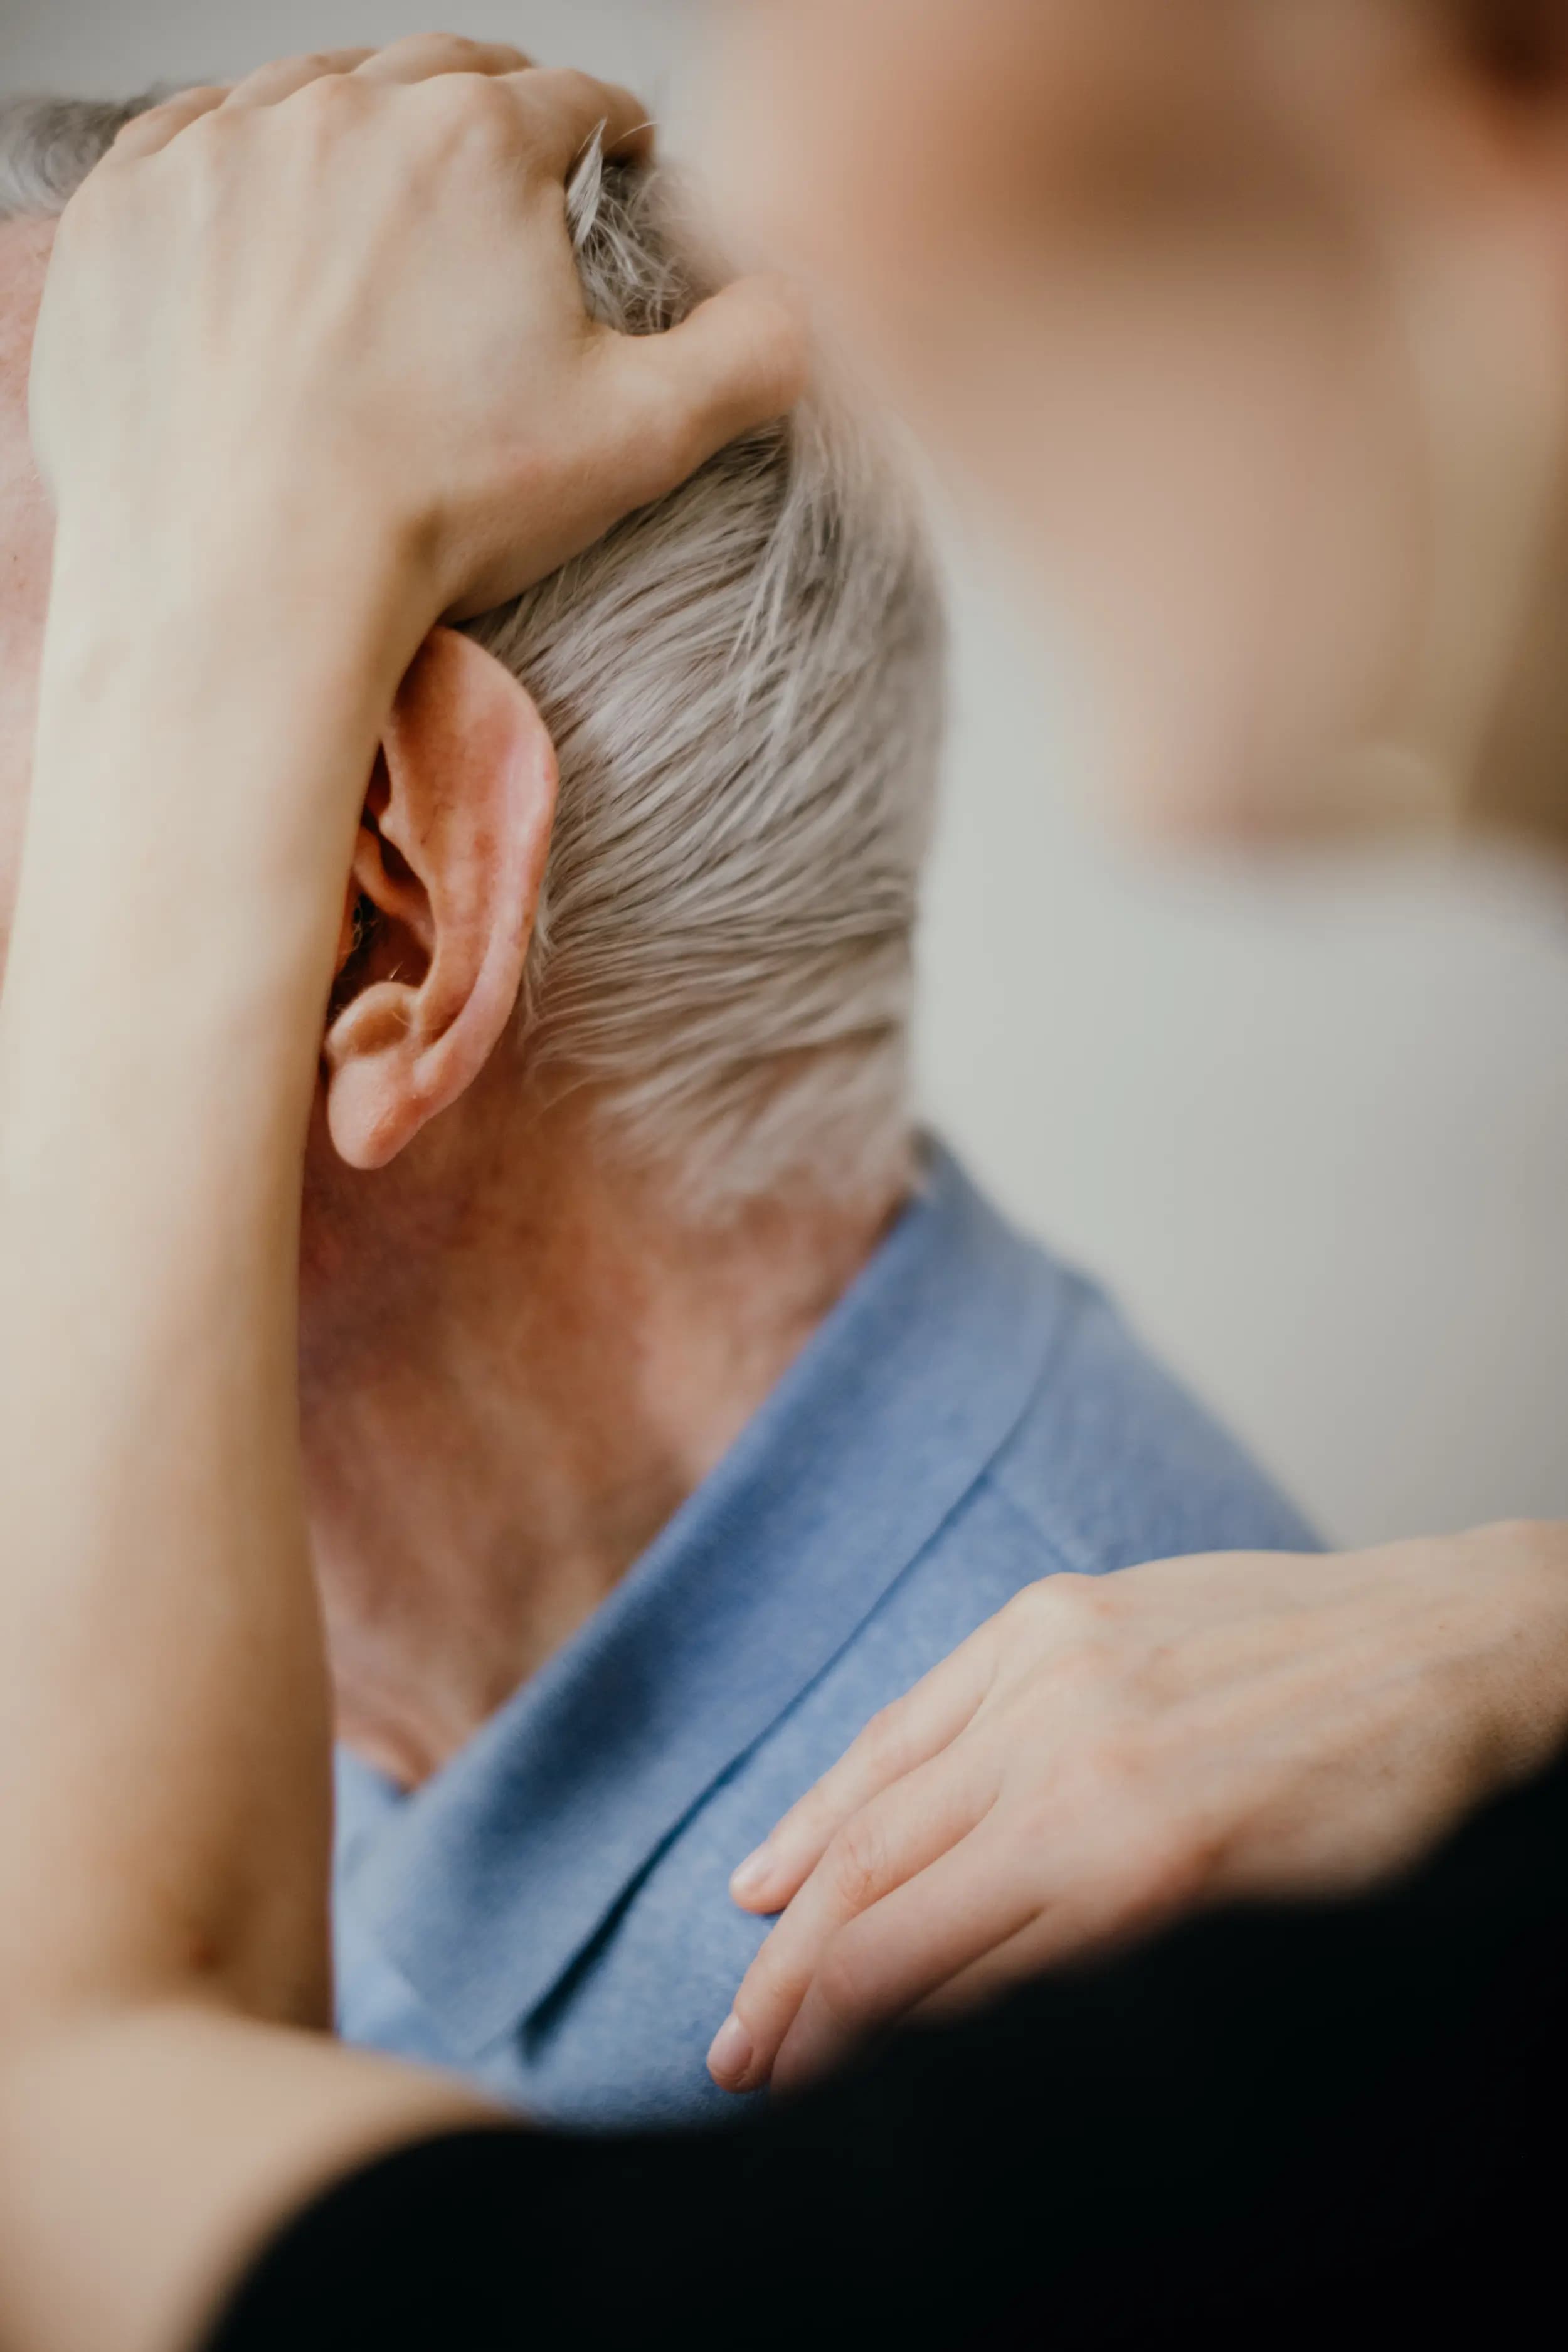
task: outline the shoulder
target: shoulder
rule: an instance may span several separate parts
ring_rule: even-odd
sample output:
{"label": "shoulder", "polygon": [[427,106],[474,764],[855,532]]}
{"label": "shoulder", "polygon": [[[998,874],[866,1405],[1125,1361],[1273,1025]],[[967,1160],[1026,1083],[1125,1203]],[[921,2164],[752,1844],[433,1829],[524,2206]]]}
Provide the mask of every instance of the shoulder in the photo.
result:
{"label": "shoulder", "polygon": [[[938,1540],[958,1568],[989,1584],[988,1554],[1022,1546],[1034,1559],[1028,1580],[1058,1568],[1093,1574],[1153,1559],[1215,1549],[1318,1549],[1318,1538],[1270,1476],[1143,1343],[1103,1289],[1001,1213],[948,1150],[932,1142],[929,1156],[928,1255],[941,1275],[902,1336],[905,1349],[924,1360],[927,1387],[914,1419],[927,1454],[944,1450],[955,1427],[970,1425],[963,1503],[946,1513]],[[973,1407],[984,1396],[990,1407],[983,1423]]]}
{"label": "shoulder", "polygon": [[1016,1427],[989,1464],[981,1485],[1032,1529],[1051,1566],[1093,1574],[1158,1558],[1223,1549],[1318,1550],[1321,1540],[1295,1504],[1205,1406],[1149,1350],[1103,1289],[1036,1248],[1051,1270],[1057,1299],[1058,1339]]}

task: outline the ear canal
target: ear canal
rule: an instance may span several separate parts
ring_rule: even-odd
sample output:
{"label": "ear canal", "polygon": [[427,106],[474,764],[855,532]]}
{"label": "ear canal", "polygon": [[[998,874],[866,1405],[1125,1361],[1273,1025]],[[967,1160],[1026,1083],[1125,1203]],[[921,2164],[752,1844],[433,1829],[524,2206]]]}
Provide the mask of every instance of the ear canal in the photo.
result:
{"label": "ear canal", "polygon": [[408,957],[377,955],[360,985],[337,999],[323,1049],[329,1128],[341,1158],[366,1170],[385,1164],[472,1085],[504,1032],[519,992],[548,853],[557,783],[553,745],[531,698],[499,661],[460,634],[438,628],[426,641],[399,691],[356,848],[353,881],[391,938],[406,942]]}

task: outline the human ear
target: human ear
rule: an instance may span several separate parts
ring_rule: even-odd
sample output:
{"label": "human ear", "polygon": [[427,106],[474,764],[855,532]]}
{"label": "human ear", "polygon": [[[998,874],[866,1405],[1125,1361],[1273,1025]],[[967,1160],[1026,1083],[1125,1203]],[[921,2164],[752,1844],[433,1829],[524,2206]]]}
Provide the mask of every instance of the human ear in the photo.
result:
{"label": "human ear", "polygon": [[558,776],[552,742],[531,698],[498,660],[465,636],[439,627],[426,641],[400,690],[383,739],[356,844],[341,964],[323,1046],[328,1127],[339,1157],[358,1170],[384,1167],[475,1080],[505,1031],[518,994],[546,865]]}

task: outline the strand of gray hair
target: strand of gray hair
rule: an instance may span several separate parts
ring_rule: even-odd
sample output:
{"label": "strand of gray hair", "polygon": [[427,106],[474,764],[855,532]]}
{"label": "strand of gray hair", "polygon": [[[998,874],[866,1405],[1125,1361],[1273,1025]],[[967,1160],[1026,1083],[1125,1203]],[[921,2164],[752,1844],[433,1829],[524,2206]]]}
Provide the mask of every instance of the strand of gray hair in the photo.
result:
{"label": "strand of gray hair", "polygon": [[[673,1195],[704,1216],[804,1179],[839,1196],[894,1183],[909,1166],[908,1058],[919,882],[930,829],[942,719],[942,619],[917,504],[879,432],[844,404],[816,395],[788,420],[733,442],[674,494],[634,515],[526,595],[468,625],[531,692],[555,740],[562,776],[557,820],[513,1036],[531,1084],[592,1087],[608,1138],[668,1175]],[[674,175],[608,163],[594,141],[573,176],[567,207],[586,299],[595,318],[627,334],[657,333],[686,317],[713,282],[689,193]],[[145,99],[121,105],[37,99],[0,105],[0,218],[57,214]]]}

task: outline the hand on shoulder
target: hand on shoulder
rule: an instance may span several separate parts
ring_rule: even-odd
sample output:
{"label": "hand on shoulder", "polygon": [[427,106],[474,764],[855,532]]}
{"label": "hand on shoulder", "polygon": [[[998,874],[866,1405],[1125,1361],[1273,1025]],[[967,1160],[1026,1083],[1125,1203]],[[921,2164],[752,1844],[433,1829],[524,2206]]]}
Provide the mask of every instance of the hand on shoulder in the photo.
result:
{"label": "hand on shoulder", "polygon": [[1100,1579],[1055,1575],[1026,1590],[872,1725],[737,1872],[732,1892],[747,1909],[784,1912],[744,1980],[710,2063],[727,2088],[794,2084],[834,2063],[866,2033],[903,2015],[943,2015],[1036,1973],[1213,1902],[1352,1891],[1415,1861],[1470,1808],[1542,1765],[1568,1736],[1568,1526],[1510,1522],[1451,1538],[1409,1541],[1334,1557],[1225,1553],[1154,1563]]}

